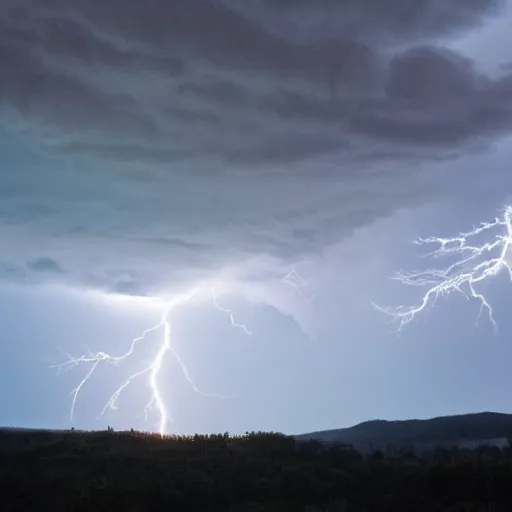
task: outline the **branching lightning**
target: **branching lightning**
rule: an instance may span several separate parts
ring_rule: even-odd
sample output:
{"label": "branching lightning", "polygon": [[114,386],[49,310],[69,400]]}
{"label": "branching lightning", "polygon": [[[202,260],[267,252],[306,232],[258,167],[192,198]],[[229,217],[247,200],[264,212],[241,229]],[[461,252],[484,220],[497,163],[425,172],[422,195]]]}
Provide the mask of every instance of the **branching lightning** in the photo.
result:
{"label": "branching lightning", "polygon": [[[108,409],[115,410],[117,401],[124,390],[140,377],[147,375],[151,392],[150,399],[144,410],[146,417],[150,409],[155,405],[159,418],[158,430],[163,436],[170,418],[158,383],[165,357],[169,352],[178,363],[185,377],[195,392],[207,396],[224,397],[220,395],[205,393],[199,390],[190,375],[186,366],[172,345],[172,324],[171,317],[176,308],[185,304],[203,289],[195,288],[184,294],[180,295],[165,303],[159,322],[145,330],[137,338],[133,339],[128,350],[120,356],[113,356],[101,351],[94,353],[90,350],[85,354],[79,357],[69,357],[67,362],[53,366],[66,371],[80,365],[90,366],[85,376],[71,393],[72,401],[70,412],[70,419],[73,420],[76,404],[81,391],[93,375],[96,369],[102,364],[118,365],[134,355],[137,345],[144,340],[150,333],[161,330],[163,331],[162,338],[156,355],[146,367],[130,376],[111,396],[103,408],[99,417],[103,416]],[[251,334],[245,325],[236,323],[232,310],[223,308],[219,305],[215,292],[212,288],[211,295],[214,306],[220,311],[229,315],[232,326],[241,329],[247,334]]]}
{"label": "branching lightning", "polygon": [[[436,258],[451,256],[457,257],[455,262],[441,269],[436,268],[424,271],[401,272],[396,275],[395,279],[406,285],[424,287],[426,291],[418,305],[410,307],[387,308],[374,305],[378,310],[387,314],[399,323],[399,331],[429,306],[434,305],[439,297],[446,298],[454,292],[459,292],[469,299],[476,299],[480,305],[479,317],[484,309],[495,330],[497,329],[491,305],[485,296],[477,290],[479,284],[503,271],[508,272],[509,278],[512,282],[512,260],[511,256],[512,236],[512,206],[507,206],[503,211],[502,216],[496,218],[491,222],[482,223],[470,231],[461,233],[457,236],[451,238],[431,237],[414,241],[416,245],[436,244],[437,248],[426,255]],[[479,243],[477,238],[491,236],[490,240]]]}
{"label": "branching lightning", "polygon": [[246,334],[251,335],[251,331],[249,331],[245,325],[241,324],[239,324],[235,321],[233,312],[229,309],[221,307],[217,301],[217,297],[214,290],[212,290],[212,298],[214,305],[216,308],[218,310],[229,315],[230,321],[232,326],[236,328],[238,328],[245,332]]}
{"label": "branching lightning", "polygon": [[288,285],[294,289],[294,291],[299,293],[302,297],[310,302],[314,300],[315,296],[307,296],[302,289],[310,283],[304,279],[296,270],[293,269],[289,272],[288,272],[282,280],[283,283]]}
{"label": "branching lightning", "polygon": [[307,281],[303,278],[294,270],[291,270],[283,279],[283,283],[287,284],[297,289],[307,284]]}

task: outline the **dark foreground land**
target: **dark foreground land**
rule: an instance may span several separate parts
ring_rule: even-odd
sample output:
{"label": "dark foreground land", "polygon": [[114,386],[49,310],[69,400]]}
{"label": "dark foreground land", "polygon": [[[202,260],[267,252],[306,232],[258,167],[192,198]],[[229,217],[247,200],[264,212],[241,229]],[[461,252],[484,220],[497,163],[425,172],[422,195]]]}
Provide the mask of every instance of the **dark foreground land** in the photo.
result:
{"label": "dark foreground land", "polygon": [[364,457],[351,448],[341,445],[325,446],[316,441],[299,441],[281,434],[255,433],[237,437],[225,435],[166,438],[134,432],[92,432],[0,431],[0,511],[123,511],[355,511],[399,512],[404,511],[512,511],[512,450],[486,447],[468,452],[457,448],[436,450],[429,459],[420,459],[405,451],[389,457],[377,452]]}

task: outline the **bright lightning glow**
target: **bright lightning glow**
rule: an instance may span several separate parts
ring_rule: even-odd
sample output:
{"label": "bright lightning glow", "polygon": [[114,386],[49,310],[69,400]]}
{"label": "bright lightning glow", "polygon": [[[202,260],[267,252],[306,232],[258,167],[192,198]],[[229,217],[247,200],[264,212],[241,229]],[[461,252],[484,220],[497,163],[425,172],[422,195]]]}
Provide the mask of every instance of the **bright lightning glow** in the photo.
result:
{"label": "bright lightning glow", "polygon": [[[480,304],[480,314],[485,309],[496,332],[497,328],[493,315],[492,307],[487,299],[481,292],[477,291],[477,285],[505,270],[512,282],[512,264],[510,251],[512,244],[512,206],[507,206],[504,210],[502,216],[496,218],[491,222],[483,223],[469,231],[452,238],[431,237],[414,241],[416,245],[435,244],[439,247],[426,255],[436,258],[448,256],[453,256],[457,258],[455,262],[441,269],[434,269],[406,273],[401,272],[394,278],[407,285],[427,288],[419,304],[411,307],[385,308],[374,305],[378,310],[389,315],[399,323],[399,330],[412,321],[416,315],[422,312],[430,305],[434,305],[439,297],[445,298],[455,291],[461,293],[467,298],[476,299]],[[490,236],[490,240],[477,243],[476,238]]]}
{"label": "bright lightning glow", "polygon": [[[165,303],[160,320],[157,324],[143,331],[139,337],[133,339],[128,350],[120,356],[113,356],[101,351],[93,354],[90,350],[86,354],[76,358],[70,356],[68,361],[55,367],[66,371],[81,364],[91,367],[85,376],[71,393],[72,399],[70,418],[73,419],[77,400],[81,391],[101,363],[117,365],[128,359],[133,355],[138,344],[144,340],[148,334],[158,330],[163,330],[162,338],[157,353],[151,362],[142,370],[129,376],[127,380],[112,394],[100,413],[100,418],[109,409],[116,410],[116,402],[125,389],[137,378],[149,374],[149,385],[151,392],[150,400],[144,410],[147,418],[148,411],[155,405],[159,416],[158,430],[160,434],[164,435],[169,419],[169,414],[162,396],[158,382],[165,356],[170,352],[179,365],[185,377],[195,392],[203,395],[224,398],[224,396],[204,393],[197,388],[181,358],[172,345],[172,335],[171,314],[180,306],[185,304],[205,288],[197,287],[184,294],[180,295]],[[241,329],[249,335],[250,331],[243,325],[236,323],[232,311],[221,307],[218,303],[215,291],[211,290],[211,295],[214,305],[219,311],[229,314],[231,325]]]}

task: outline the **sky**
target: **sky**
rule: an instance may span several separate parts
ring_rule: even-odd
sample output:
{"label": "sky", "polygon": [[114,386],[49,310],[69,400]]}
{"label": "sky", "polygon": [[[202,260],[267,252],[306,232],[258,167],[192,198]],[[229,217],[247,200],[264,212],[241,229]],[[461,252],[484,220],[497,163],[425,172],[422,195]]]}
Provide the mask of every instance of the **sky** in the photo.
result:
{"label": "sky", "polygon": [[[165,432],[183,433],[267,430],[297,433],[345,427],[370,419],[401,419],[484,411],[510,412],[511,319],[507,309],[512,292],[506,271],[477,285],[492,304],[497,333],[477,302],[455,293],[418,316],[401,331],[376,306],[418,305],[427,289],[390,279],[399,269],[426,270],[440,263],[411,242],[420,237],[449,237],[495,217],[511,198],[512,69],[507,50],[511,44],[512,2],[492,0],[388,0],[261,0],[245,4],[234,0],[151,0],[146,2],[103,0],[4,0],[0,13],[0,241],[0,319],[3,353],[0,359],[0,424],[7,426],[98,429],[107,427],[159,430],[165,408]],[[144,330],[158,323],[166,311],[171,338],[162,327],[134,345],[133,352],[116,364],[104,354],[119,358]],[[119,387],[142,370],[119,395],[114,408],[104,408]],[[155,361],[166,340],[172,343],[157,367]],[[89,380],[73,394],[92,369]]]}

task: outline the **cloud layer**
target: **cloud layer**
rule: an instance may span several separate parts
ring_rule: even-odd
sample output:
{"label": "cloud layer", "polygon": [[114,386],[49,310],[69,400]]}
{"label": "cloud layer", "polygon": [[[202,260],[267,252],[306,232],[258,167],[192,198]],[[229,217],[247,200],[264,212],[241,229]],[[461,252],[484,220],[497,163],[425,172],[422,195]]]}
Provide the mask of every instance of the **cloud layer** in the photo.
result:
{"label": "cloud layer", "polygon": [[349,235],[356,229],[434,192],[426,171],[433,162],[458,156],[512,131],[512,74],[485,77],[470,60],[449,50],[450,39],[481,24],[503,6],[499,0],[423,0],[419,1],[341,0],[236,2],[232,0],[149,0],[145,2],[104,0],[6,0],[0,14],[0,129],[4,132],[6,168],[0,177],[0,232],[7,245],[3,274],[12,278],[34,274],[136,293],[174,280],[188,269],[193,273],[249,261],[251,272],[257,260],[281,272],[283,265],[320,251]]}

